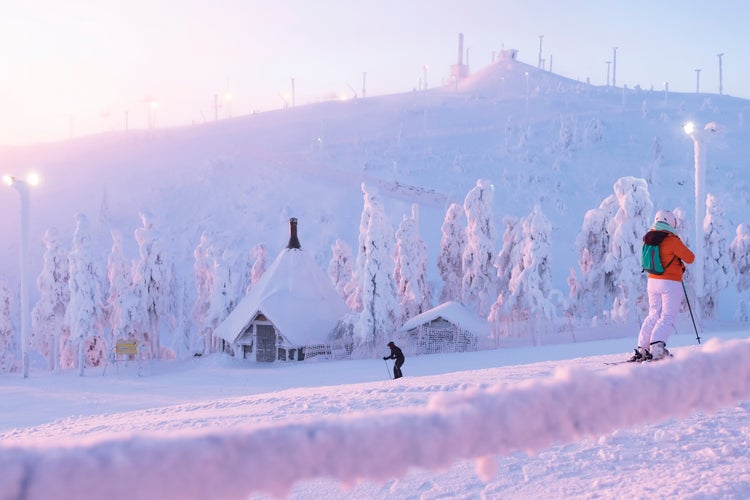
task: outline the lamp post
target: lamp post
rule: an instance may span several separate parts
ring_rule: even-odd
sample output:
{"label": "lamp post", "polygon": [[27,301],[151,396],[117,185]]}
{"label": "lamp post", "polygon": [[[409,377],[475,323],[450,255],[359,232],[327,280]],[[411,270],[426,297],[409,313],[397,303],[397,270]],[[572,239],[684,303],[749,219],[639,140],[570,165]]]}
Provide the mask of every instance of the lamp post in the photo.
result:
{"label": "lamp post", "polygon": [[223,104],[225,111],[225,116],[226,118],[230,118],[232,117],[231,106],[233,98],[233,94],[231,92],[227,91],[224,93],[223,100],[224,100]]}
{"label": "lamp post", "polygon": [[696,94],[699,94],[700,92],[700,72],[703,70],[699,69],[695,69],[696,77]]}
{"label": "lamp post", "polygon": [[526,119],[528,123],[529,101],[529,94],[530,90],[529,85],[529,74],[527,70],[524,74],[525,74],[525,86],[526,92],[525,103]]}
{"label": "lamp post", "polygon": [[696,129],[694,123],[690,122],[683,125],[683,130],[694,141],[695,197],[695,263],[696,315],[700,321],[702,317],[702,302],[704,290],[704,230],[703,223],[705,216],[706,205],[705,182],[706,155],[705,144],[708,137],[718,129],[715,123],[710,122],[702,129]]}
{"label": "lamp post", "polygon": [[158,107],[158,101],[150,97],[145,100],[147,107],[147,113],[148,129],[150,130],[155,127],[155,121],[156,111]]}
{"label": "lamp post", "polygon": [[606,86],[609,87],[610,85],[610,75],[611,61],[606,61],[607,67],[607,82]]}
{"label": "lamp post", "polygon": [[613,56],[612,77],[612,86],[616,88],[616,73],[617,57],[617,53],[618,47],[614,47],[613,50]]}
{"label": "lamp post", "polygon": [[539,36],[539,45],[538,64],[538,68],[542,69],[542,42],[544,35],[542,34],[540,35]]}
{"label": "lamp post", "polygon": [[29,260],[28,253],[30,200],[29,199],[29,186],[38,184],[38,177],[33,174],[29,176],[27,181],[19,180],[12,176],[8,175],[3,177],[4,182],[18,191],[20,199],[20,244],[19,251],[20,255],[21,321],[21,350],[22,372],[24,378],[28,378],[28,343],[29,339],[30,315],[28,280],[28,264]]}

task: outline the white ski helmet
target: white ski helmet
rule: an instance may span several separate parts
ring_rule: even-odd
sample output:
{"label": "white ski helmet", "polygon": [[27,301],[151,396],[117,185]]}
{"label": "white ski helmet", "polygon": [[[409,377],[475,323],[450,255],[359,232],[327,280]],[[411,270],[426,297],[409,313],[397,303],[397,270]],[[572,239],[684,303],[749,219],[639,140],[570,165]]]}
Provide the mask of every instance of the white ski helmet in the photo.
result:
{"label": "white ski helmet", "polygon": [[654,224],[659,222],[663,222],[676,229],[677,225],[677,221],[676,217],[672,211],[668,210],[660,210],[655,214]]}

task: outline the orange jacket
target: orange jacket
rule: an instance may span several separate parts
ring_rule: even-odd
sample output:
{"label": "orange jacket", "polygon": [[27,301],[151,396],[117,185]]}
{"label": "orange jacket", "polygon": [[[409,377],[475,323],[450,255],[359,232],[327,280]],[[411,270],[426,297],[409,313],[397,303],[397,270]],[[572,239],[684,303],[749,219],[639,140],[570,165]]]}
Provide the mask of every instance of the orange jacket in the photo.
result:
{"label": "orange jacket", "polygon": [[695,257],[693,252],[681,241],[679,237],[671,233],[662,241],[659,250],[662,264],[665,268],[663,275],[648,274],[648,278],[678,281],[682,281],[684,266],[683,262],[690,264],[694,261]]}

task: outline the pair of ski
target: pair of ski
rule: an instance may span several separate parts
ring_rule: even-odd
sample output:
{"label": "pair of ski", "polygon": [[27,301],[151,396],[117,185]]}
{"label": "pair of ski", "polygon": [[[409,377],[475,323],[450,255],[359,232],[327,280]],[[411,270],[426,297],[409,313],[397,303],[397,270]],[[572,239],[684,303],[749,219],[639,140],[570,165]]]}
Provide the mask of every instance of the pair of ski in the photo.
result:
{"label": "pair of ski", "polygon": [[656,362],[673,357],[671,353],[664,357],[655,360],[653,359],[642,360],[644,359],[630,360],[631,359],[621,361],[609,362],[605,362],[604,364],[609,366],[625,364],[638,364]]}

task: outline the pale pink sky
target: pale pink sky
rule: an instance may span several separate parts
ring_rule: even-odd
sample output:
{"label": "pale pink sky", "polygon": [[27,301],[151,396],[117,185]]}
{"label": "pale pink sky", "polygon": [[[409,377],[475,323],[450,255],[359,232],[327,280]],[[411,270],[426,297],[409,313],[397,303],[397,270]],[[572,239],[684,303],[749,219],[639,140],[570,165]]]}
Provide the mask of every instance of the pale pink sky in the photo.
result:
{"label": "pale pink sky", "polygon": [[[750,44],[746,22],[750,8],[743,0],[724,0],[716,6],[697,0],[673,2],[572,0],[565,2],[498,0],[466,0],[452,4],[427,0],[276,0],[184,0],[177,3],[165,0],[5,0],[0,23],[0,98],[3,104],[0,120],[0,144],[21,144],[67,138],[125,128],[126,113],[130,129],[179,125],[214,120],[214,94],[232,93],[231,105],[219,110],[220,118],[282,108],[291,95],[291,78],[295,79],[295,102],[299,105],[338,95],[361,94],[365,71],[367,95],[408,91],[421,85],[426,64],[428,88],[442,83],[457,55],[457,34],[463,31],[472,71],[485,66],[502,47],[519,49],[519,60],[534,65],[538,63],[540,34],[546,66],[552,56],[553,71],[572,78],[606,85],[607,65],[617,45],[617,84],[661,90],[667,81],[672,91],[695,92],[696,68],[700,68],[701,92],[719,93],[718,52],[723,55],[723,93],[750,98],[750,71],[744,63]],[[159,104],[150,114],[147,100],[151,98]]]}

